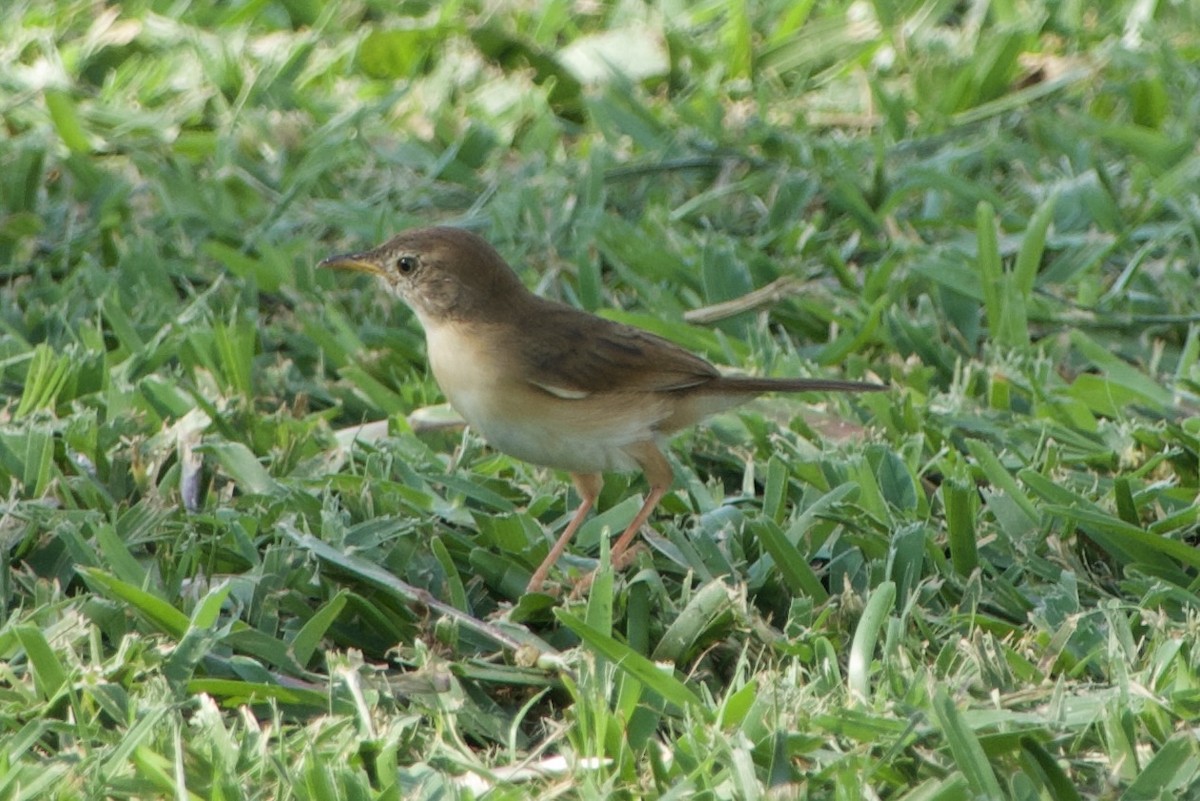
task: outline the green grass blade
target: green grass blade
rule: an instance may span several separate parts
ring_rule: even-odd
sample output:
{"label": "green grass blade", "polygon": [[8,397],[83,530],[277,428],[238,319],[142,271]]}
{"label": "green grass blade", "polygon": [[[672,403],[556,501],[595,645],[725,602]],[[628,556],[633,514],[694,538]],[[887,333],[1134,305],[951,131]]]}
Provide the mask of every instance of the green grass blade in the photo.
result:
{"label": "green grass blade", "polygon": [[1048,751],[1032,737],[1020,737],[1020,745],[1022,756],[1027,758],[1034,764],[1037,773],[1053,798],[1063,801],[1082,801],[1082,798],[1071,779]]}
{"label": "green grass blade", "polygon": [[1004,466],[988,444],[980,440],[971,438],[966,440],[965,444],[968,451],[975,460],[986,479],[993,486],[1003,491],[1012,499],[1031,521],[1036,522],[1040,520],[1040,514],[1034,504],[1019,486],[1017,482]]}
{"label": "green grass blade", "polygon": [[730,588],[719,578],[703,586],[692,598],[663,634],[651,657],[654,661],[681,664],[692,654],[697,644],[703,642],[703,636],[722,620],[730,618],[734,601]]}
{"label": "green grass blade", "polygon": [[119,580],[96,568],[79,568],[78,572],[90,583],[97,585],[103,594],[114,600],[127,605],[139,613],[157,628],[178,640],[187,633],[190,623],[187,616],[165,601],[145,591]]}
{"label": "green grass blade", "polygon": [[247,446],[239,442],[221,441],[208,441],[196,449],[213,457],[217,463],[240,487],[244,492],[260,495],[276,495],[283,491],[282,487],[261,464],[259,460]]}
{"label": "green grass blade", "polygon": [[271,701],[318,710],[326,710],[329,706],[329,695],[324,691],[270,684],[213,678],[197,678],[187,682],[187,691],[192,694],[204,693],[220,699],[228,706],[237,706],[254,703],[259,704]]}
{"label": "green grass blade", "polygon": [[1041,266],[1045,252],[1047,233],[1054,216],[1058,198],[1057,192],[1049,195],[1035,211],[1028,223],[1014,264],[1013,275],[1016,290],[1027,303],[1031,298],[1038,272]]}
{"label": "green grass blade", "polygon": [[672,672],[661,668],[649,659],[637,653],[611,636],[591,628],[581,619],[561,609],[555,609],[555,616],[578,636],[590,648],[670,703],[681,709],[691,710],[706,718],[709,711],[696,694],[674,676]]}
{"label": "green grass blade", "polygon": [[994,337],[1002,330],[1005,310],[1004,272],[999,249],[996,217],[992,205],[982,200],[977,206],[975,220],[976,226],[977,268],[979,273],[984,302],[986,318]]}
{"label": "green grass blade", "polygon": [[997,778],[976,735],[967,724],[944,688],[939,686],[936,690],[931,703],[934,717],[953,758],[954,763],[965,777],[972,792],[979,798],[997,799],[1004,797]]}
{"label": "green grass blade", "polygon": [[752,529],[778,569],[780,577],[793,596],[813,598],[816,602],[822,602],[828,599],[828,593],[811,567],[809,561],[801,551],[787,539],[783,533],[772,521],[763,519],[752,524]]}
{"label": "green grass blade", "polygon": [[1196,787],[1197,777],[1200,772],[1200,750],[1193,732],[1179,732],[1164,743],[1120,797],[1122,801],[1136,801],[1169,797],[1183,797],[1176,794]]}
{"label": "green grass blade", "polygon": [[31,625],[22,625],[15,628],[16,636],[25,652],[39,695],[46,701],[55,697],[68,681],[68,674],[66,668],[41,630]]}
{"label": "green grass blade", "polygon": [[896,584],[886,580],[874,588],[869,596],[861,616],[855,629],[849,655],[847,674],[847,684],[851,697],[862,703],[866,703],[870,697],[870,669],[879,635],[893,609],[896,597]]}
{"label": "green grass blade", "polygon": [[68,92],[57,89],[47,89],[43,95],[56,131],[68,149],[76,153],[89,153],[92,149],[88,135],[73,98]]}
{"label": "green grass blade", "polygon": [[964,577],[969,576],[979,565],[977,542],[976,519],[978,503],[978,492],[974,486],[960,480],[950,479],[944,482],[940,488],[944,508],[951,561],[956,573]]}

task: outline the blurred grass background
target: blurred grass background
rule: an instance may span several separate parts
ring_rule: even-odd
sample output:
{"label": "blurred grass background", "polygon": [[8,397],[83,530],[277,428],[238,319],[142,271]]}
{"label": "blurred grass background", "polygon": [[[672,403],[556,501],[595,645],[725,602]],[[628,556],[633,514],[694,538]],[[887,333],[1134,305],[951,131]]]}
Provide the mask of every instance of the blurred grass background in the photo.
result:
{"label": "blurred grass background", "polygon": [[[0,795],[4,798],[491,798],[556,797],[1157,799],[1200,795],[1199,549],[1200,229],[1200,6],[1195,2],[746,2],[345,3],[10,0],[0,14],[0,538],[9,562],[0,582]],[[494,453],[468,432],[413,433],[407,414],[440,401],[413,317],[370,284],[316,272],[321,257],[432,222],[465,225],[487,236],[538,292],[654,330],[732,369],[769,374],[876,377],[894,390],[864,398],[770,398],[678,438],[677,478],[637,564],[618,577],[605,568],[585,603],[521,596],[525,581],[575,503],[561,477]],[[603,533],[632,519],[644,482],[612,475],[564,570],[592,569]],[[767,304],[716,320],[712,308],[773,285]]]}

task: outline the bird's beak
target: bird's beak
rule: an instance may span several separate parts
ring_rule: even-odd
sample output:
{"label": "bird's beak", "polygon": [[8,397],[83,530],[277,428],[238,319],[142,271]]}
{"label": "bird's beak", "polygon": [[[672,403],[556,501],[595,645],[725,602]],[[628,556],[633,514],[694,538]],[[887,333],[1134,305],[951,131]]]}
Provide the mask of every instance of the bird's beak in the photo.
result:
{"label": "bird's beak", "polygon": [[363,253],[337,255],[326,258],[319,263],[318,267],[363,272],[378,276],[384,276],[384,270],[375,262],[366,258]]}

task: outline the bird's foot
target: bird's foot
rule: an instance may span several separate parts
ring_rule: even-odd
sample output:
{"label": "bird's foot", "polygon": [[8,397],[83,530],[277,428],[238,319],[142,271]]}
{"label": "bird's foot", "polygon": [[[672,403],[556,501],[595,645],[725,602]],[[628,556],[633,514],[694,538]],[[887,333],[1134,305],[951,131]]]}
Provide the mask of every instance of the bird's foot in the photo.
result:
{"label": "bird's foot", "polygon": [[[637,556],[649,550],[646,545],[640,542],[631,546],[623,552],[612,557],[611,561],[612,567],[615,571],[622,572],[637,560]],[[573,600],[580,600],[585,592],[589,589],[599,573],[599,568],[581,577],[573,585],[569,598]]]}

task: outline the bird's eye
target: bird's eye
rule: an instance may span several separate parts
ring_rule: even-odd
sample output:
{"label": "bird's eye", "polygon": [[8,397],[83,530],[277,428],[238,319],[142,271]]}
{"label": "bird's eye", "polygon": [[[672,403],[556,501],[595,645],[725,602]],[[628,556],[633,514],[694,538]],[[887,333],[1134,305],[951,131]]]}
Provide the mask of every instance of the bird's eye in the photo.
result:
{"label": "bird's eye", "polygon": [[413,273],[417,267],[417,261],[415,257],[409,256],[408,255],[399,257],[396,263],[397,270],[402,274],[407,275]]}

